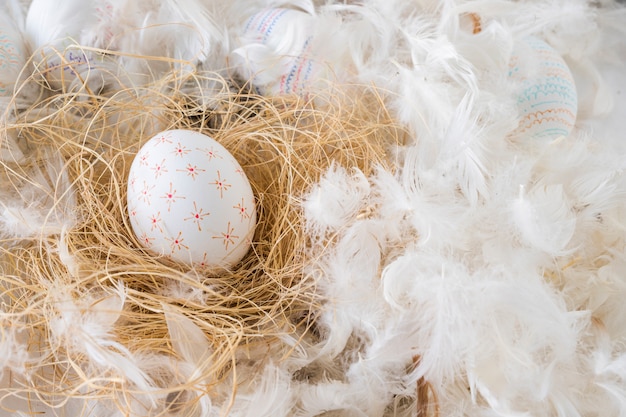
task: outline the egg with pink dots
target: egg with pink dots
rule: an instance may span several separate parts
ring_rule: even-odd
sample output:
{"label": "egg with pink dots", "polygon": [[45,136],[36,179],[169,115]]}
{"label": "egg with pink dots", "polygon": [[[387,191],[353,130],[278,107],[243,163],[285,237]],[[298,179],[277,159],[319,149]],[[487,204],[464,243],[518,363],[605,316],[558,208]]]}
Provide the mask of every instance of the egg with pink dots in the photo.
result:
{"label": "egg with pink dots", "polygon": [[256,207],[251,185],[239,162],[216,140],[199,132],[179,129],[161,132],[150,139],[139,150],[132,163],[129,173],[127,192],[128,215],[133,233],[141,245],[157,256],[164,256],[197,268],[207,269],[232,268],[243,259],[251,245],[256,225]]}

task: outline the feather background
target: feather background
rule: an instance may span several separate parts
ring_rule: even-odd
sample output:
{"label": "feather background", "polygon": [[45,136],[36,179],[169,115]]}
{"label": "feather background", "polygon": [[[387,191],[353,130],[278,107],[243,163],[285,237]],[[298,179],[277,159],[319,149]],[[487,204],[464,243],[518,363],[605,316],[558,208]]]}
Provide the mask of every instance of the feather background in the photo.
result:
{"label": "feather background", "polygon": [[[232,375],[207,375],[216,347],[186,308],[208,309],[204,291],[222,291],[191,275],[156,289],[177,302],[142,306],[165,322],[172,355],[131,350],[118,341],[116,332],[133,291],[120,281],[106,288],[80,289],[81,272],[64,232],[77,224],[76,197],[64,165],[47,155],[48,167],[27,172],[17,194],[0,184],[0,236],[22,244],[38,236],[58,236],[58,245],[50,247],[77,282],[50,282],[45,297],[54,351],[34,352],[20,330],[25,326],[0,304],[0,389],[12,383],[11,374],[30,379],[46,354],[71,367],[70,353],[86,359],[78,370],[95,382],[107,375],[138,394],[109,401],[75,399],[63,404],[33,398],[33,409],[46,415],[122,416],[114,402],[125,404],[137,416],[426,416],[626,416],[626,188],[623,108],[626,104],[626,9],[615,1],[555,0],[486,0],[242,1],[199,0],[75,2],[56,4],[42,0],[31,0],[24,29],[31,48],[37,50],[68,38],[103,56],[102,74],[120,67],[129,74],[128,85],[137,86],[170,72],[192,74],[201,69],[240,76],[265,94],[286,93],[272,85],[284,75],[284,59],[299,54],[302,40],[311,38],[310,56],[322,65],[301,100],[362,84],[375,93],[406,132],[406,140],[389,149],[390,166],[378,166],[369,174],[332,163],[312,186],[295,196],[307,236],[305,267],[299,272],[321,301],[306,331],[288,336],[269,337],[238,350],[231,366],[241,384],[234,390]],[[579,100],[576,128],[566,137],[536,139],[512,136],[520,120],[516,107],[516,85],[507,75],[514,42],[528,35],[541,37],[564,58],[575,77]],[[264,44],[241,29],[251,16],[277,6],[298,13],[278,44]],[[26,415],[24,401],[11,397],[12,416]],[[210,101],[214,92],[209,82],[202,93]],[[425,384],[431,391],[420,397],[417,388]],[[114,94],[122,85],[104,81]],[[169,392],[179,383],[186,388]]]}

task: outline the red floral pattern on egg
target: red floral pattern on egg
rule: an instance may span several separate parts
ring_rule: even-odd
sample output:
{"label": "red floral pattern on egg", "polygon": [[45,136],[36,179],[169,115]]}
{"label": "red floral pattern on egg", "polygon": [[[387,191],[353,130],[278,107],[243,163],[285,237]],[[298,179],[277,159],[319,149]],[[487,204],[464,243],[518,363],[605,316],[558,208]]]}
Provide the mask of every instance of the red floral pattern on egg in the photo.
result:
{"label": "red floral pattern on egg", "polygon": [[128,196],[131,225],[140,243],[151,251],[200,268],[210,268],[218,266],[231,266],[243,257],[252,243],[256,218],[252,189],[242,168],[223,146],[209,137],[200,133],[182,130],[174,130],[155,135],[139,151],[129,174]]}

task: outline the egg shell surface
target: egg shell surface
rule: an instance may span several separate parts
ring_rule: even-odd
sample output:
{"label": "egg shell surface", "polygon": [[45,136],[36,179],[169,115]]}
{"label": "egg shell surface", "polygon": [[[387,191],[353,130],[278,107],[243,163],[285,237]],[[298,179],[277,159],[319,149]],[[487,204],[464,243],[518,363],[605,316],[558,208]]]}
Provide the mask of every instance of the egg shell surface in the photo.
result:
{"label": "egg shell surface", "polygon": [[578,105],[576,86],[572,73],[564,60],[557,51],[541,39],[534,37],[527,37],[516,43],[511,58],[509,68],[509,76],[521,85],[517,98],[517,105],[520,117],[520,122],[514,135],[519,137],[552,138],[569,135],[575,125]]}
{"label": "egg shell surface", "polygon": [[321,71],[321,65],[314,60],[311,52],[314,31],[312,16],[302,11],[284,8],[270,8],[257,13],[250,17],[245,23],[241,37],[245,45],[244,49],[245,60],[244,65],[247,78],[253,78],[255,84],[262,94],[296,94],[305,95],[315,75]]}
{"label": "egg shell surface", "polygon": [[85,78],[90,70],[96,69],[93,60],[89,53],[77,47],[69,47],[64,50],[57,51],[51,48],[43,48],[46,54],[42,61],[45,67],[45,76],[49,85],[52,90],[68,90],[71,83],[79,77]]}
{"label": "egg shell surface", "polygon": [[0,29],[0,96],[7,97],[12,95],[19,78],[20,72],[25,64],[27,57],[26,47],[18,29],[9,20],[7,16],[2,16],[4,25]]}
{"label": "egg shell surface", "polygon": [[231,267],[241,260],[249,249],[256,223],[256,212],[253,192],[249,181],[237,160],[218,142],[203,133],[187,130],[168,130],[154,136],[142,146],[132,163],[129,174],[127,199],[130,222],[135,235],[142,245],[158,255],[165,255],[182,262],[199,267]]}

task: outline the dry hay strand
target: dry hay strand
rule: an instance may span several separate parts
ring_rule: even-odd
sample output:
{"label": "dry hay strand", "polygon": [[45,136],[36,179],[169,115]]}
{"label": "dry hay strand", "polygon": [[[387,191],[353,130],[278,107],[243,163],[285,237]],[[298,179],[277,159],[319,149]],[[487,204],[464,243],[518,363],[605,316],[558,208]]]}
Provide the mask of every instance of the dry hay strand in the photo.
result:
{"label": "dry hay strand", "polygon": [[[141,87],[125,87],[105,97],[89,95],[85,90],[54,95],[27,111],[6,128],[20,135],[26,160],[3,162],[0,172],[5,200],[0,261],[3,274],[0,278],[2,326],[13,329],[12,344],[28,348],[28,359],[21,364],[24,377],[13,380],[10,394],[34,398],[59,408],[72,398],[107,399],[129,413],[132,398],[141,396],[142,380],[161,389],[162,403],[150,406],[153,413],[199,406],[198,394],[207,393],[214,400],[231,401],[237,386],[237,353],[272,349],[283,335],[302,336],[319,306],[314,282],[303,275],[308,243],[304,228],[300,198],[332,163],[369,173],[379,165],[389,166],[386,152],[389,146],[401,142],[403,133],[392,120],[374,90],[353,86],[326,96],[265,98],[236,88],[215,73],[185,75],[173,72],[159,82]],[[183,128],[204,132],[225,146],[241,164],[251,183],[257,202],[258,223],[251,250],[235,268],[218,271],[195,270],[144,250],[132,233],[126,211],[126,186],[129,167],[140,146],[159,130]],[[210,349],[192,373],[178,370],[176,365],[189,360],[171,337],[167,312],[200,330]],[[11,212],[17,225],[7,226],[6,213]],[[141,375],[128,376],[133,365]]]}

